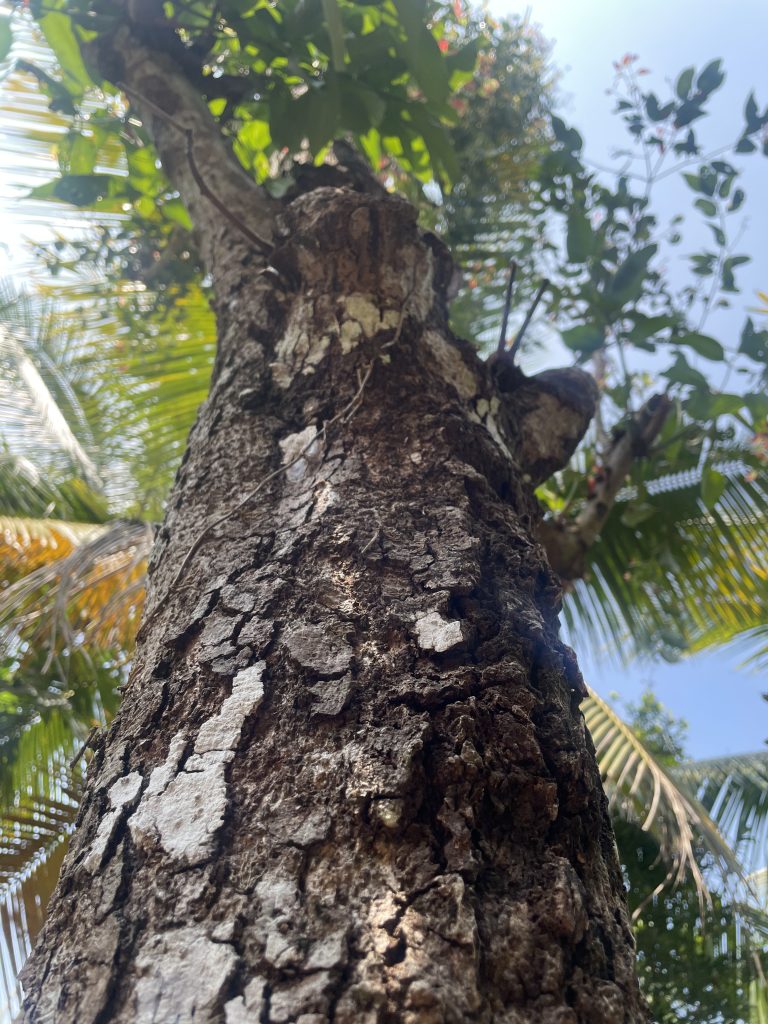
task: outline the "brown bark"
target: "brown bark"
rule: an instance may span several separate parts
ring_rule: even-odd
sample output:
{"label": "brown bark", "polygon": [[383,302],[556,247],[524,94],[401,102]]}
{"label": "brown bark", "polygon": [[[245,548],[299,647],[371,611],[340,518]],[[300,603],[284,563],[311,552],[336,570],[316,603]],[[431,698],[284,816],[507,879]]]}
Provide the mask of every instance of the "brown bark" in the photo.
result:
{"label": "brown bark", "polygon": [[[512,400],[503,400],[487,367],[446,329],[443,302],[451,265],[440,243],[419,233],[411,206],[394,198],[323,187],[291,201],[274,224],[273,271],[186,177],[200,235],[209,238],[220,342],[212,389],[192,433],[153,555],[148,609],[122,711],[90,767],[88,791],[45,931],[26,972],[25,1021],[103,1022],[491,1022],[564,1024],[644,1021],[612,832],[592,749],[578,706],[581,682],[572,653],[558,639],[559,586],[531,532],[540,515],[519,453],[530,443]],[[217,195],[249,213],[236,168],[229,176],[218,170]],[[179,141],[169,132],[163,159],[168,167]]]}
{"label": "brown bark", "polygon": [[583,578],[587,572],[589,551],[597,540],[635,461],[646,456],[651,446],[660,433],[672,408],[672,401],[664,394],[653,395],[630,419],[628,427],[616,436],[608,450],[594,482],[594,489],[579,514],[571,521],[565,519],[540,522],[536,532],[547,553],[549,563],[562,581],[571,581]]}

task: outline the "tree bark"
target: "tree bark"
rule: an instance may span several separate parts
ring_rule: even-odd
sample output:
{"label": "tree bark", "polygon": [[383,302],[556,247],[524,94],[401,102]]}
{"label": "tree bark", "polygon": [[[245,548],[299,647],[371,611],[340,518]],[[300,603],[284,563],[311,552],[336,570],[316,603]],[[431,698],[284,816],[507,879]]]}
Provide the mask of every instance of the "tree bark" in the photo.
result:
{"label": "tree bark", "polygon": [[[148,81],[146,55],[133,49],[119,75],[144,103],[161,155],[192,209],[215,284],[219,346],[211,393],[192,432],[153,554],[148,606],[122,710],[90,766],[87,796],[41,940],[24,974],[26,1022],[251,1022],[597,1024],[645,1021],[612,831],[592,748],[578,706],[582,685],[572,652],[558,640],[559,585],[532,533],[540,515],[520,453],[530,442],[522,414],[469,346],[449,334],[444,313],[450,261],[440,242],[419,232],[413,208],[397,198],[323,187],[274,210],[219,159],[201,147],[197,169],[209,158],[218,202],[211,201],[177,150],[195,104],[181,99],[164,118],[177,94],[172,74]],[[276,242],[270,258],[220,213],[221,201]],[[195,145],[209,128],[193,123]]]}

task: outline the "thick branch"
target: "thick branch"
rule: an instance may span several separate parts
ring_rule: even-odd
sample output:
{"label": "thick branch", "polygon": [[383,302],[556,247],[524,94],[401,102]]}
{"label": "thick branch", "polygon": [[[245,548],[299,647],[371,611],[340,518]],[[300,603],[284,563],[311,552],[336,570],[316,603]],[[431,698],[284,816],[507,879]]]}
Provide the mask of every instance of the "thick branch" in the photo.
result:
{"label": "thick branch", "polygon": [[[125,90],[133,106],[137,109],[156,148],[166,174],[187,206],[198,234],[202,255],[209,272],[224,261],[243,257],[242,248],[264,250],[253,239],[271,240],[275,208],[268,194],[249,177],[237,161],[199,92],[180,66],[166,54],[150,47],[129,26],[123,25],[113,36],[96,39],[90,54],[103,76]],[[239,233],[232,232],[233,221],[243,227]]]}
{"label": "thick branch", "polygon": [[617,436],[610,448],[595,484],[595,488],[578,517],[572,523],[554,522],[542,522],[539,528],[539,538],[546,548],[551,566],[564,581],[582,578],[586,570],[586,555],[600,534],[634,461],[645,456],[650,446],[660,432],[670,411],[672,403],[666,395],[654,395],[637,413],[626,431]]}

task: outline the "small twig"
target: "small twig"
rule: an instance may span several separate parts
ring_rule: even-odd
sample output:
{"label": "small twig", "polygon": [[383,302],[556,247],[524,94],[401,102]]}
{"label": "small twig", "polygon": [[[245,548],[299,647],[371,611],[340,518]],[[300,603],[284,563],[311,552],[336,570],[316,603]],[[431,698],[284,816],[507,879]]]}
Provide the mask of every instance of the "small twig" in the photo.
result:
{"label": "small twig", "polygon": [[509,273],[505,296],[503,315],[497,350],[500,354],[506,347],[507,330],[513,291],[517,268],[517,264],[514,259],[510,261],[509,269]]}
{"label": "small twig", "polygon": [[91,745],[92,742],[99,730],[98,726],[93,726],[89,732],[84,742],[78,751],[69,763],[69,769],[73,771],[85,752]]}
{"label": "small twig", "polygon": [[544,278],[536,293],[532,304],[515,338],[512,346],[510,350],[510,354],[513,358],[519,347],[523,337],[529,325],[537,307],[543,295],[550,283],[548,279]]}
{"label": "small twig", "polygon": [[367,553],[380,538],[382,534],[382,528],[380,524],[378,524],[375,532],[371,538],[361,550],[360,554],[363,556]]}
{"label": "small twig", "polygon": [[192,129],[184,126],[154,102],[123,82],[117,82],[117,86],[129,95],[135,97],[141,104],[146,106],[174,128],[185,136],[185,153],[193,179],[203,196],[209,200],[238,230],[242,234],[253,244],[267,253],[273,250],[273,245],[244,224],[209,187],[200,170],[194,155],[194,133]]}
{"label": "small twig", "polygon": [[[257,495],[270,481],[293,466],[321,439],[327,439],[329,431],[339,423],[348,423],[359,407],[364,391],[371,376],[377,359],[382,351],[395,345],[401,336],[408,304],[414,290],[412,288],[404,300],[396,330],[392,339],[386,343],[368,364],[362,376],[358,376],[358,387],[351,399],[343,408],[324,424],[319,433],[309,440],[292,459],[269,473],[233,507],[205,526],[196,537],[183,559],[167,591],[166,597],[173,592],[181,581],[190,562],[202,543],[213,530],[228,520],[254,499]],[[163,602],[157,602],[159,607]]]}
{"label": "small twig", "polygon": [[201,192],[249,241],[267,253],[271,253],[274,246],[240,221],[207,185],[196,163],[193,152],[194,134],[192,129],[186,129],[186,155],[193,178]]}

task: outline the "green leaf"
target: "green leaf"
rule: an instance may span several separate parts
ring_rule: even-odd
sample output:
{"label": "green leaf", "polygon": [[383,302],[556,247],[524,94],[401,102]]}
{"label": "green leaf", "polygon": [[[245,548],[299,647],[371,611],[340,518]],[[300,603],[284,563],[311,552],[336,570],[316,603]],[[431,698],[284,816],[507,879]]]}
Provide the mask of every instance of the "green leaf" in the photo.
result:
{"label": "green leaf", "polygon": [[746,355],[757,362],[768,363],[768,330],[755,330],[752,318],[747,318],[746,322],[741,334],[739,353]]}
{"label": "green leaf", "polygon": [[72,115],[76,114],[76,109],[69,92],[62,83],[55,80],[45,71],[33,63],[20,58],[16,63],[17,69],[32,75],[37,79],[44,91],[50,99],[49,107],[51,111]]}
{"label": "green leaf", "polygon": [[266,150],[269,146],[272,140],[270,132],[269,124],[266,120],[258,119],[246,121],[240,129],[237,136],[237,141],[248,150],[258,152]]}
{"label": "green leaf", "polygon": [[370,126],[377,129],[381,124],[386,114],[387,108],[386,99],[372,89],[364,88],[360,83],[356,83],[355,88],[367,111]]}
{"label": "green leaf", "polygon": [[675,363],[668,369],[662,372],[662,376],[666,377],[671,383],[678,383],[708,390],[708,384],[706,379],[700,372],[689,366],[685,358],[682,354],[678,353],[675,358]]}
{"label": "green leaf", "polygon": [[728,209],[729,212],[733,212],[739,209],[743,203],[746,195],[742,189],[736,189]]}
{"label": "green leaf", "polygon": [[[287,89],[281,89],[274,92],[270,98],[268,106],[269,114],[269,125],[271,136],[276,145],[280,147],[286,147],[292,154],[299,150],[303,138],[306,136],[308,126],[302,116],[308,113],[307,103],[297,110],[298,103]],[[349,129],[355,130],[353,125],[348,124]]]}
{"label": "green leaf", "polygon": [[692,100],[686,100],[680,106],[677,111],[675,118],[675,123],[676,127],[684,127],[705,114],[699,103]]}
{"label": "green leaf", "polygon": [[93,137],[87,137],[79,133],[68,140],[68,144],[62,145],[59,160],[62,171],[66,173],[80,175],[90,175],[93,171],[100,147],[99,141]]}
{"label": "green leaf", "polygon": [[340,94],[336,77],[331,71],[323,87],[311,88],[297,101],[297,105],[304,103],[300,112],[301,122],[306,125],[306,132],[312,154],[316,156],[337,134],[340,112]]}
{"label": "green leaf", "polygon": [[699,91],[708,95],[719,87],[725,79],[725,75],[721,69],[722,61],[718,59],[710,62],[698,76],[696,84]]}
{"label": "green leaf", "polygon": [[577,153],[581,151],[583,145],[583,141],[581,136],[577,130],[573,128],[568,128],[563,120],[553,114],[551,120],[554,134],[557,141],[563,144],[570,153]]}
{"label": "green leaf", "polygon": [[695,201],[694,206],[703,212],[707,216],[715,216],[717,212],[717,207],[715,203],[707,199],[702,198]]}
{"label": "green leaf", "polygon": [[569,348],[583,354],[589,354],[600,348],[605,343],[605,335],[603,329],[594,324],[584,324],[568,329],[562,333],[562,340]]}
{"label": "green leaf", "polygon": [[464,74],[471,74],[474,70],[477,63],[478,55],[485,41],[483,38],[476,38],[471,40],[454,53],[445,57],[445,62],[452,77],[457,72]]}
{"label": "green leaf", "polygon": [[51,47],[62,70],[68,90],[74,97],[79,98],[92,82],[83,62],[79,45],[72,28],[71,19],[62,13],[52,12],[41,18],[39,24],[48,43]]}
{"label": "green leaf", "polygon": [[722,345],[713,338],[696,332],[692,332],[673,339],[676,344],[686,346],[692,349],[701,356],[709,360],[716,361],[722,361],[725,354]]}
{"label": "green leaf", "polygon": [[411,109],[411,115],[414,125],[422,136],[427,147],[436,178],[442,178],[450,183],[458,176],[459,171],[457,158],[447,133],[443,126],[430,118],[426,110],[422,105]]}
{"label": "green leaf", "polygon": [[124,193],[125,179],[113,175],[101,174],[87,174],[83,175],[68,175],[31,190],[29,196],[33,198],[55,199],[80,207],[88,207],[106,198],[113,198]]}
{"label": "green leaf", "polygon": [[152,149],[145,146],[132,148],[127,155],[129,169],[132,176],[143,178],[153,178],[157,176],[156,158]]}
{"label": "green leaf", "polygon": [[724,415],[732,415],[738,412],[745,407],[746,401],[745,396],[721,393],[714,395],[710,404],[710,412],[713,417]]}
{"label": "green leaf", "polygon": [[658,509],[648,502],[636,501],[628,503],[621,516],[621,523],[630,528],[634,528],[657,514]]}
{"label": "green leaf", "polygon": [[726,161],[718,160],[714,160],[712,163],[712,168],[719,173],[732,177],[738,173],[736,168]]}
{"label": "green leaf", "polygon": [[746,131],[750,134],[758,130],[763,126],[759,116],[758,107],[755,99],[754,92],[751,92],[746,102],[744,111],[746,123]]}
{"label": "green leaf", "polygon": [[721,497],[724,491],[728,481],[725,475],[713,468],[706,468],[702,474],[701,483],[701,493],[702,499],[706,507],[710,510],[714,508]]}
{"label": "green leaf", "polygon": [[406,33],[406,38],[401,44],[405,58],[416,81],[429,101],[437,106],[442,106],[450,92],[450,76],[448,67],[433,36],[424,23],[419,5],[410,0],[393,0]]}
{"label": "green leaf", "polygon": [[726,237],[724,233],[720,227],[714,224],[708,224],[713,233],[713,235],[717,244],[723,247],[726,245]]}
{"label": "green leaf", "polygon": [[701,423],[705,423],[719,416],[728,416],[739,412],[745,405],[745,400],[743,396],[723,393],[713,393],[708,387],[698,389],[692,392],[685,402],[686,411],[695,419]]}
{"label": "green leaf", "polygon": [[677,322],[677,318],[666,315],[660,315],[649,317],[639,313],[633,314],[634,324],[633,328],[625,334],[626,340],[633,344],[638,344],[666,329],[674,327]]}
{"label": "green leaf", "polygon": [[164,215],[167,219],[179,225],[187,230],[191,231],[193,226],[189,213],[183,203],[180,199],[173,199],[163,203],[161,208]]}
{"label": "green leaf", "polygon": [[676,84],[676,93],[681,100],[685,100],[688,96],[692,87],[695,70],[692,66],[682,72],[678,78]]}
{"label": "green leaf", "polygon": [[343,26],[337,0],[322,0],[324,16],[331,42],[332,66],[338,72],[344,69],[346,51],[345,47]]}
{"label": "green leaf", "polygon": [[699,174],[688,173],[684,173],[683,178],[694,191],[701,191],[701,186]]}
{"label": "green leaf", "polygon": [[578,207],[574,207],[569,211],[567,225],[567,254],[569,262],[578,263],[584,263],[594,248],[594,237],[589,219],[582,209]]}
{"label": "green leaf", "polygon": [[752,393],[743,396],[744,404],[751,414],[756,429],[763,429],[768,418],[768,396],[764,393]]}
{"label": "green leaf", "polygon": [[701,168],[699,176],[699,186],[701,191],[708,196],[713,196],[717,186],[717,174],[710,168],[705,166]]}
{"label": "green leaf", "polygon": [[630,302],[638,299],[642,293],[648,270],[648,265],[658,248],[656,244],[650,244],[642,249],[630,254],[618,269],[605,292],[605,297],[610,306],[621,307]]}
{"label": "green leaf", "polygon": [[674,109],[674,103],[670,102],[661,107],[659,106],[658,99],[652,92],[645,97],[645,107],[650,120],[656,122],[663,121],[671,114]]}
{"label": "green leaf", "polygon": [[723,263],[722,272],[723,291],[738,292],[733,271],[735,267],[750,262],[750,257],[742,256],[728,257]]}
{"label": "green leaf", "polygon": [[736,153],[749,153],[754,152],[757,147],[750,139],[744,136],[739,141],[735,148]]}
{"label": "green leaf", "polygon": [[9,15],[0,15],[0,61],[4,61],[8,55],[12,46],[13,38],[12,32],[10,26],[10,19]]}

